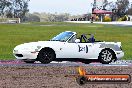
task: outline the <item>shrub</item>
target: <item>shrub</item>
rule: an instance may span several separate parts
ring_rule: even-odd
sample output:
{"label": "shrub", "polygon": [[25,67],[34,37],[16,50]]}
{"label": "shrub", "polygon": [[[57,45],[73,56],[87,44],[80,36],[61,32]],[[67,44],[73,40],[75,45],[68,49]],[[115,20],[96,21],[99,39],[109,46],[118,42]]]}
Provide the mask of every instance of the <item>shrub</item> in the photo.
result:
{"label": "shrub", "polygon": [[103,20],[103,22],[110,22],[111,20],[112,19],[108,16],[105,16]]}
{"label": "shrub", "polygon": [[125,15],[126,16],[122,17],[122,21],[127,21],[127,16]]}
{"label": "shrub", "polygon": [[119,18],[118,21],[122,21],[122,18]]}
{"label": "shrub", "polygon": [[126,15],[118,19],[118,21],[127,21],[127,16]]}

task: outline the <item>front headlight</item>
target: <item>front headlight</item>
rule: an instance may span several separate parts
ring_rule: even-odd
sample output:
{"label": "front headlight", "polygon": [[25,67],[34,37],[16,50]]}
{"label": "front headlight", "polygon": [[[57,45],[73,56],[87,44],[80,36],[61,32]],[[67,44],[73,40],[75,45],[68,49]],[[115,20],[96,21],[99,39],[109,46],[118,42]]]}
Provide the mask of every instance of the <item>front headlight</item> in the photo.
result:
{"label": "front headlight", "polygon": [[34,53],[39,52],[39,51],[41,48],[41,46],[37,46],[37,48],[32,52],[30,53]]}
{"label": "front headlight", "polygon": [[40,49],[41,47],[42,46],[37,46],[37,49]]}
{"label": "front headlight", "polygon": [[41,46],[37,46],[37,50],[36,48],[35,51],[39,51],[41,48]]}
{"label": "front headlight", "polygon": [[18,50],[13,50],[13,53],[18,53]]}

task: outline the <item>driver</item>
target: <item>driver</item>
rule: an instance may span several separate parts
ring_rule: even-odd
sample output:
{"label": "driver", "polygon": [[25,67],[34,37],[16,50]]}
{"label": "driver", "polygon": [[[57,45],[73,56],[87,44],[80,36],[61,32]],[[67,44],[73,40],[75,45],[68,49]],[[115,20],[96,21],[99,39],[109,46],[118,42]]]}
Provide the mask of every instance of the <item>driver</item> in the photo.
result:
{"label": "driver", "polygon": [[91,36],[88,40],[90,41],[88,42],[94,43],[95,41],[94,35],[92,33]]}

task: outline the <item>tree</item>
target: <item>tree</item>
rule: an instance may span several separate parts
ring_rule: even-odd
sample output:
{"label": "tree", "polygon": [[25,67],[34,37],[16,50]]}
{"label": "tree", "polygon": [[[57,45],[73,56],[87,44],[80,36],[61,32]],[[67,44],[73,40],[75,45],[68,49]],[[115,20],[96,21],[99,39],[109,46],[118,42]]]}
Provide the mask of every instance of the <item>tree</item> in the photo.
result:
{"label": "tree", "polygon": [[105,11],[107,4],[108,6],[108,1],[106,0],[104,0],[103,4],[103,8]]}
{"label": "tree", "polygon": [[6,14],[7,18],[15,17],[13,18],[21,18],[19,19],[24,20],[25,14],[29,11],[28,6],[28,2],[31,0],[1,0],[0,3],[0,11],[1,15],[0,13],[1,16],[5,16]]}
{"label": "tree", "polygon": [[32,22],[40,22],[40,17],[34,14],[32,14],[28,13],[27,15],[26,13],[26,17],[25,21]]}
{"label": "tree", "polygon": [[109,3],[107,8],[109,9],[107,10],[113,11],[111,10],[116,9],[116,3],[115,2],[111,2]]}
{"label": "tree", "polygon": [[5,12],[8,8],[9,6],[10,8],[11,2],[8,0],[1,0],[0,3],[0,15],[3,16],[4,16]]}
{"label": "tree", "polygon": [[15,18],[21,18],[19,19],[24,20],[25,14],[29,11],[28,6],[28,4],[29,0],[12,0],[12,5],[13,11],[12,9],[13,15]]}
{"label": "tree", "polygon": [[116,5],[117,5],[117,9],[118,9],[117,15],[121,17],[122,16],[126,14],[129,7],[129,0],[117,0]]}
{"label": "tree", "polygon": [[102,7],[104,7],[101,9],[106,10],[113,10],[111,9],[115,8],[115,3],[113,2],[108,2],[108,0],[104,0],[103,5]]}
{"label": "tree", "polygon": [[39,17],[41,22],[57,22],[68,21],[70,18],[70,14],[66,13],[59,14],[55,13],[54,14],[48,13],[43,12],[43,13],[34,12],[33,15],[38,16]]}
{"label": "tree", "polygon": [[127,12],[128,15],[132,15],[132,8],[129,8]]}

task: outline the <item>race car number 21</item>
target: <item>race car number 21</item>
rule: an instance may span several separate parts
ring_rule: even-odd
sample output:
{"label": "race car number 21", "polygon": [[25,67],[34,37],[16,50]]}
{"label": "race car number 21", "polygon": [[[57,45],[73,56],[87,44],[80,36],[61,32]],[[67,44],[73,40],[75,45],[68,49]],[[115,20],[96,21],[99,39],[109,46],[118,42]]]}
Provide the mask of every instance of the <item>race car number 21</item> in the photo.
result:
{"label": "race car number 21", "polygon": [[79,49],[79,52],[86,51],[84,52],[88,53],[88,46],[87,45],[84,47],[80,47],[82,46],[78,45]]}

